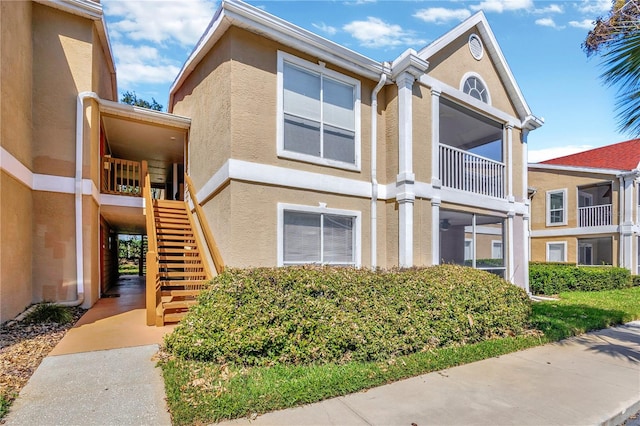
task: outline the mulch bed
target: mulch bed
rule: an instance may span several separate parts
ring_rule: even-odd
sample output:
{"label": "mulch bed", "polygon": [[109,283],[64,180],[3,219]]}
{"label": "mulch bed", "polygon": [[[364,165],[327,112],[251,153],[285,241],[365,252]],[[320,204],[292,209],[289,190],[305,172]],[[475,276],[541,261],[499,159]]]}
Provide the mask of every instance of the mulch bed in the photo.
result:
{"label": "mulch bed", "polygon": [[10,402],[14,400],[41,362],[62,338],[65,334],[78,320],[84,314],[85,310],[78,308],[70,308],[74,319],[71,323],[62,325],[55,323],[28,324],[24,322],[10,321],[0,326],[0,397]]}

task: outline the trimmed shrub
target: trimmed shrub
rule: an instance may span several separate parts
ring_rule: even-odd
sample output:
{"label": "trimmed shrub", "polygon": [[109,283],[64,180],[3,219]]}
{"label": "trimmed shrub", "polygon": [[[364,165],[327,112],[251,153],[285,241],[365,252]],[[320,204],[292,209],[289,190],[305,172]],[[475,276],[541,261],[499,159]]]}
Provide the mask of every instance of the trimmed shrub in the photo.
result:
{"label": "trimmed shrub", "polygon": [[572,264],[530,262],[529,268],[530,290],[534,294],[552,295],[568,291],[596,291],[617,289],[631,287],[632,282],[629,270],[617,267],[580,267]]}
{"label": "trimmed shrub", "polygon": [[284,268],[230,269],[213,280],[209,289],[201,294],[199,302],[165,340],[166,350],[183,358],[249,366],[271,365],[281,363],[297,365],[329,362],[342,363],[350,361],[378,361],[433,348],[477,342],[496,337],[518,334],[526,328],[531,306],[525,291],[490,273],[456,265],[443,265],[435,267],[388,272],[349,268],[291,267]]}
{"label": "trimmed shrub", "polygon": [[632,286],[640,286],[640,275],[632,275]]}

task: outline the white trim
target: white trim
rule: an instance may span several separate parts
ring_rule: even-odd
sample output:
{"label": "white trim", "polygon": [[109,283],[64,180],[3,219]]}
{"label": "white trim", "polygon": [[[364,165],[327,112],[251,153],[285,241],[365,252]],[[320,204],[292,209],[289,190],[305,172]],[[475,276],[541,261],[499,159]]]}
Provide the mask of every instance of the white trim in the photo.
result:
{"label": "white trim", "polygon": [[159,124],[186,130],[190,129],[191,122],[190,118],[164,112],[151,110],[144,108],[102,99],[96,99],[99,103],[100,112],[115,115],[119,117],[123,117],[154,124]]}
{"label": "white trim", "polygon": [[[370,181],[352,179],[282,167],[233,159],[228,159],[197,192],[198,201],[203,205],[231,179],[283,187],[365,198],[372,198],[372,186]],[[499,199],[447,188],[442,190],[434,189],[431,184],[417,181],[414,186],[415,196],[419,198],[430,199],[438,198],[447,203],[478,207],[493,211],[506,213],[515,208],[515,214],[527,214],[528,208],[525,203],[518,202],[512,203],[504,199]],[[378,200],[394,200],[397,196],[396,182],[387,184],[378,184]]]}
{"label": "white trim", "polygon": [[34,0],[35,2],[79,16],[94,20],[100,20],[103,15],[102,4],[89,0]]}
{"label": "white trim", "polygon": [[101,206],[112,206],[125,207],[140,208],[144,208],[144,197],[137,197],[117,195],[107,194],[100,194],[99,200]]}
{"label": "white trim", "polygon": [[491,95],[487,83],[477,72],[469,71],[464,74],[460,81],[459,90],[464,93],[471,96],[464,91],[464,87],[466,82],[469,78],[473,77],[477,79],[481,82],[484,87],[487,96],[487,100],[486,105],[492,105]]}
{"label": "white trim", "polygon": [[[360,171],[361,167],[361,82],[358,80],[327,68],[322,64],[316,64],[279,50],[277,50],[277,98],[276,129],[277,151],[278,157],[285,158],[337,168],[355,171]],[[325,76],[353,87],[354,95],[354,163],[350,163],[286,150],[284,146],[284,87],[283,70],[285,62],[312,72],[321,76]],[[325,124],[321,118],[321,125]]]}
{"label": "white trim", "polygon": [[620,229],[618,225],[610,225],[608,226],[591,227],[569,228],[563,228],[543,230],[532,230],[530,234],[532,238],[566,236],[594,235],[619,233]]}
{"label": "white trim", "polygon": [[354,235],[354,259],[355,267],[361,267],[361,254],[362,238],[361,229],[362,215],[360,211],[339,209],[327,208],[325,203],[322,203],[318,206],[313,206],[282,203],[277,203],[277,266],[284,266],[284,211],[305,212],[319,214],[326,214],[350,217],[355,218],[353,231]]}
{"label": "white trim", "polygon": [[560,261],[562,262],[566,262],[567,260],[567,242],[565,241],[557,241],[553,242],[547,242],[546,245],[546,251],[545,258],[548,263],[549,261],[549,246],[552,245],[562,245],[563,247],[563,260]]}
{"label": "white trim", "polygon": [[[545,203],[546,227],[562,226],[567,225],[568,216],[567,205],[568,205],[567,200],[568,191],[567,188],[560,188],[562,189],[547,190],[545,199],[546,205]],[[551,222],[550,207],[550,198],[552,194],[556,194],[561,192],[563,197],[562,204],[563,202],[562,211],[563,215],[562,222]]]}
{"label": "white trim", "polygon": [[536,170],[536,169],[547,170],[572,171],[584,172],[592,174],[602,174],[618,176],[621,173],[625,173],[629,171],[624,170],[612,169],[596,168],[573,166],[558,165],[550,164],[532,163],[528,163],[527,167],[530,171],[531,169]]}
{"label": "white trim", "polygon": [[215,44],[231,25],[239,27],[263,36],[328,62],[369,79],[377,81],[382,73],[386,71],[381,63],[324,38],[253,6],[236,0],[224,0],[215,13],[211,23],[188,58],[171,86],[169,94],[169,110],[171,111],[175,93]]}
{"label": "white trim", "polygon": [[452,86],[450,86],[426,74],[419,77],[418,81],[422,84],[445,95],[449,99],[457,103],[460,103],[466,107],[498,123],[505,125],[509,124],[517,128],[522,126],[521,120],[495,107],[477,99]]}
{"label": "white trim", "polygon": [[13,177],[26,186],[31,189],[33,189],[33,173],[23,164],[8,151],[3,147],[0,146],[0,169],[4,171],[8,174]]}
{"label": "white trim", "polygon": [[[479,61],[483,58],[484,54],[484,44],[481,39],[477,34],[473,33],[471,34],[470,34],[467,42],[470,53],[475,60]],[[478,56],[475,55],[471,47],[472,40],[477,40],[480,45],[480,52]]]}

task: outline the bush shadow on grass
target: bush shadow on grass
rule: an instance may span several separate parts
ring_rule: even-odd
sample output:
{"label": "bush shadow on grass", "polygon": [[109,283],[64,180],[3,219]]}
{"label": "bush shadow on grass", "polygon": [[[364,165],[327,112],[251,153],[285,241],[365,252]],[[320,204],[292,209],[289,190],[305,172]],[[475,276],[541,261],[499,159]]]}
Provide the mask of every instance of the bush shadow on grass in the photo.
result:
{"label": "bush shadow on grass", "polygon": [[[616,326],[632,320],[628,313],[618,310],[597,308],[586,305],[568,305],[552,302],[533,304],[532,326],[544,332],[551,341],[559,341],[566,338],[580,335],[589,331],[605,329],[609,327]],[[614,357],[623,357],[635,360],[640,360],[640,351],[632,350],[626,346],[614,343],[609,340],[596,340],[588,336],[576,337],[577,342],[587,345],[589,351],[608,354]],[[638,336],[621,329],[619,330],[608,330],[603,333],[615,340],[622,342],[629,342],[640,346],[640,340]],[[625,327],[640,327],[635,325]]]}

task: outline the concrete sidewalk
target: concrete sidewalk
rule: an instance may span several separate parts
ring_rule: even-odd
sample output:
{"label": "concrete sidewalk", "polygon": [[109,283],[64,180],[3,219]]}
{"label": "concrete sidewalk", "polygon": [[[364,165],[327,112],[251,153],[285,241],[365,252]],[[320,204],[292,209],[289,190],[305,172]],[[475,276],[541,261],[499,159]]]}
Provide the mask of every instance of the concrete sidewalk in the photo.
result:
{"label": "concrete sidewalk", "polygon": [[[581,425],[618,424],[640,409],[640,320],[623,326],[591,333],[564,341],[413,378],[366,391],[305,406],[262,415],[253,420],[241,419],[223,423],[227,425],[251,424],[262,425],[438,425],[504,425],[508,424],[541,425]],[[7,419],[9,425],[41,425],[170,424],[170,418],[166,410],[164,388],[160,372],[152,358],[157,349],[157,344],[127,348],[106,350],[47,357],[16,400]]]}
{"label": "concrete sidewalk", "polygon": [[640,320],[620,327],[604,330],[555,343],[401,381],[366,391],[305,406],[262,415],[253,420],[241,419],[223,423],[225,425],[413,425],[613,425],[621,423],[640,409]]}

